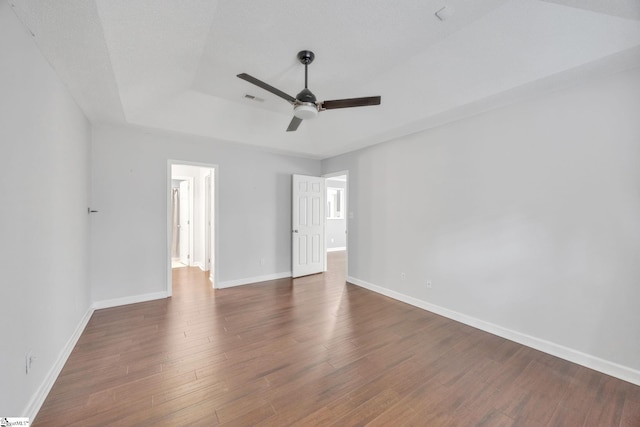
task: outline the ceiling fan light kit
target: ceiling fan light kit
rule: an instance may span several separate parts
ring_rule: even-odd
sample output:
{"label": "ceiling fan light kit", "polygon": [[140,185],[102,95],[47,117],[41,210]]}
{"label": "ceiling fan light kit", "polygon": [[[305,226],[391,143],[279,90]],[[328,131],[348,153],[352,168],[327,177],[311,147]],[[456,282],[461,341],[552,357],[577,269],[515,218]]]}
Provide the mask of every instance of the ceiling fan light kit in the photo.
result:
{"label": "ceiling fan light kit", "polygon": [[256,78],[245,73],[238,74],[237,77],[249,82],[284,99],[293,105],[294,115],[287,129],[288,132],[296,130],[302,121],[315,118],[320,111],[332,109],[378,105],[382,102],[380,96],[357,98],[343,99],[318,102],[315,96],[308,88],[308,65],[312,63],[315,58],[315,54],[309,50],[304,50],[297,53],[297,58],[305,67],[305,86],[303,90],[299,92],[295,98],[280,90]]}
{"label": "ceiling fan light kit", "polygon": [[318,114],[318,108],[316,104],[309,102],[304,102],[294,106],[294,116],[300,119],[306,120],[316,118]]}

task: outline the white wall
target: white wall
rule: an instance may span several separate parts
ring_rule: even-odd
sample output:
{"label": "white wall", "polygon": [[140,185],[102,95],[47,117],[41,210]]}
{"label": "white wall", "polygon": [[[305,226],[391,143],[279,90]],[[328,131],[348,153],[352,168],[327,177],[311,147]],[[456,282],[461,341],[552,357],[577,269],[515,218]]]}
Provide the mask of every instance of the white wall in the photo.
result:
{"label": "white wall", "polygon": [[134,296],[155,295],[166,290],[167,258],[167,160],[214,164],[218,166],[218,258],[216,262],[218,285],[234,284],[259,278],[290,273],[291,219],[291,174],[320,175],[320,161],[279,155],[200,138],[165,134],[123,127],[96,126],[93,133],[93,203],[100,212],[94,219],[92,230],[92,284],[94,301],[104,301]]}
{"label": "white wall", "polygon": [[[41,55],[29,34],[23,28],[6,1],[0,1],[0,143],[0,190],[3,200],[0,210],[0,299],[2,307],[2,320],[0,324],[0,416],[34,416],[39,395],[56,374],[56,363],[89,311],[90,303],[88,240],[89,228],[90,138],[89,124],[53,71]],[[29,374],[25,375],[25,355],[31,349],[36,359]]]}
{"label": "white wall", "polygon": [[[358,283],[502,332],[573,358],[640,383],[640,85],[639,68],[576,87],[322,162],[323,173],[350,170],[350,208],[356,216],[349,224],[349,277]],[[428,279],[434,284],[432,290],[425,287]],[[400,272],[406,272],[406,280],[400,280]]]}
{"label": "white wall", "polygon": [[[327,219],[326,224],[326,244],[328,249],[341,248],[346,247],[346,218],[348,214],[345,209],[344,214],[344,219]],[[326,184],[327,188],[339,188],[346,189],[346,182],[342,181],[327,179]],[[345,196],[345,204],[346,202],[346,194]]]}

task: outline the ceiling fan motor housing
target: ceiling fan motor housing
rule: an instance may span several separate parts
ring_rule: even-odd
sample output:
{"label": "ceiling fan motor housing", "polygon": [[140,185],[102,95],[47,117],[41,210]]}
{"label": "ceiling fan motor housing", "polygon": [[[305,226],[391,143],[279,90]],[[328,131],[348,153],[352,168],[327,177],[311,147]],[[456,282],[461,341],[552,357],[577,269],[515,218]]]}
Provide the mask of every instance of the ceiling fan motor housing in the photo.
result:
{"label": "ceiling fan motor housing", "polygon": [[315,96],[309,89],[305,88],[296,96],[296,99],[301,102],[306,103],[315,103],[317,99],[316,98]]}

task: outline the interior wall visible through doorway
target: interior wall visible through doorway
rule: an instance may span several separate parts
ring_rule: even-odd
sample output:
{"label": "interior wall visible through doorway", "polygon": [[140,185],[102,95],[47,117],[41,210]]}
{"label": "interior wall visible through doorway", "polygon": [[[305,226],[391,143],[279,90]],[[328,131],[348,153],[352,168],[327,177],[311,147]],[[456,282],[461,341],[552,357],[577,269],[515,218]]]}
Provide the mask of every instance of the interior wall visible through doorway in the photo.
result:
{"label": "interior wall visible through doorway", "polygon": [[324,175],[326,186],[327,195],[325,238],[325,242],[326,252],[339,251],[343,251],[347,252],[347,260],[346,264],[348,269],[348,221],[349,217],[348,206],[348,171],[342,171]]}

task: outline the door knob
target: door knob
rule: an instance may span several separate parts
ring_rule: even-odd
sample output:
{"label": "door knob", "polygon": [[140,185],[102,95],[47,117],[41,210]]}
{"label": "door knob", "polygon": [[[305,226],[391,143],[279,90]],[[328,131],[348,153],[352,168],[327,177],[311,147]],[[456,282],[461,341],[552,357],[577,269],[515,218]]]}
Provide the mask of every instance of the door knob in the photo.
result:
{"label": "door knob", "polygon": [[293,233],[298,233],[298,231],[299,230],[295,229],[294,228]]}

